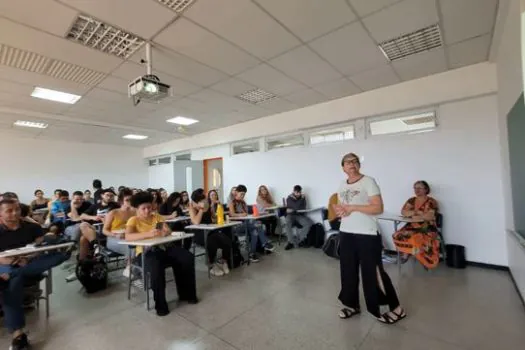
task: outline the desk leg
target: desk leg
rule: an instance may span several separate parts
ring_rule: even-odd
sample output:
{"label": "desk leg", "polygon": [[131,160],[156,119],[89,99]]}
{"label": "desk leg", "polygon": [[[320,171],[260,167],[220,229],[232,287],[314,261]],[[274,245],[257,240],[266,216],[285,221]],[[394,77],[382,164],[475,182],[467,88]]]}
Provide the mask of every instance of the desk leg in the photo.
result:
{"label": "desk leg", "polygon": [[204,253],[205,259],[205,264],[208,270],[208,278],[211,279],[211,277],[210,266],[207,264],[209,263],[208,260],[207,243],[208,239],[207,238],[208,234],[213,231],[211,231],[203,230],[204,238],[204,243],[205,255]]}
{"label": "desk leg", "polygon": [[[401,277],[401,256],[398,248],[396,247],[397,254],[397,258],[398,272],[399,280]],[[394,221],[394,233],[398,231],[399,222],[398,221]]]}
{"label": "desk leg", "polygon": [[149,292],[149,288],[147,280],[148,280],[147,276],[145,253],[146,255],[146,251],[145,247],[143,247],[143,251],[141,255],[142,266],[143,286],[145,290],[146,294],[146,308],[148,312],[150,308]]}
{"label": "desk leg", "polygon": [[46,297],[45,301],[46,305],[46,318],[49,318],[50,309],[49,311],[50,305],[50,296],[52,292],[52,269],[49,269],[48,272],[48,277],[47,277],[45,282],[46,284]]}
{"label": "desk leg", "polygon": [[130,271],[128,279],[128,300],[132,299],[131,298],[131,294],[132,278],[134,272],[134,268],[132,262],[131,264],[132,249],[129,245],[128,247],[128,261],[130,264]]}
{"label": "desk leg", "polygon": [[247,248],[246,249],[248,254],[247,257],[247,265],[250,265],[250,257],[251,241],[251,237],[248,231],[248,220],[245,220],[245,232],[246,236]]}

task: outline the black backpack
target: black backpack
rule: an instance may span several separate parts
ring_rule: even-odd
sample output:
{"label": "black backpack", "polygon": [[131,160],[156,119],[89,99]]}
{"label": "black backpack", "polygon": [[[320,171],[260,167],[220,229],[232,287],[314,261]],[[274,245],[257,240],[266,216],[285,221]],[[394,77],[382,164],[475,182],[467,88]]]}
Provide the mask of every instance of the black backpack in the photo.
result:
{"label": "black backpack", "polygon": [[103,290],[107,288],[108,280],[108,268],[103,256],[99,255],[78,262],[76,269],[76,275],[78,279],[88,294]]}
{"label": "black backpack", "polygon": [[232,252],[231,252],[233,259],[233,268],[236,268],[244,264],[245,260],[241,252],[239,238],[235,235],[234,235],[232,243]]}
{"label": "black backpack", "polygon": [[311,247],[319,248],[323,248],[322,247],[324,243],[325,231],[324,226],[320,223],[315,223],[317,224],[312,225],[308,233],[307,238],[307,245]]}
{"label": "black backpack", "polygon": [[339,252],[340,238],[339,233],[337,233],[329,236],[322,248],[325,254],[331,257],[338,259],[340,258]]}

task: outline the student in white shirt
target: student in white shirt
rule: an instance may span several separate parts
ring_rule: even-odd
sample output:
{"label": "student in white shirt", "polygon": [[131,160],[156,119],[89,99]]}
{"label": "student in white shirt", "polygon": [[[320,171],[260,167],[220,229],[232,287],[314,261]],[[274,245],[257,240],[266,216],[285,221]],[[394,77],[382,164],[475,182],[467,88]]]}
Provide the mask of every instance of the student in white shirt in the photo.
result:
{"label": "student in white shirt", "polygon": [[[344,156],[341,162],[342,167],[348,178],[342,183],[338,192],[338,204],[333,205],[337,216],[341,217],[340,238],[341,291],[338,298],[345,306],[338,316],[343,319],[350,318],[360,313],[359,298],[359,267],[361,267],[361,274],[363,282],[363,290],[368,312],[372,314],[379,321],[386,324],[393,324],[406,317],[406,313],[400,305],[396,292],[390,279],[382,266],[382,243],[378,228],[376,215],[383,213],[383,203],[379,187],[373,178],[360,173],[360,164],[359,157],[352,152]],[[388,305],[390,311],[380,315],[380,305]]]}

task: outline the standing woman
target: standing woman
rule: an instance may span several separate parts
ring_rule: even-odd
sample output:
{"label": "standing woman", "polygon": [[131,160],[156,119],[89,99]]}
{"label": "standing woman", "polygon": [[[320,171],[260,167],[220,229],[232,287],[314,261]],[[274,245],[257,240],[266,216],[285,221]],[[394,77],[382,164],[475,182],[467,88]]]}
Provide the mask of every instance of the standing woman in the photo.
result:
{"label": "standing woman", "polygon": [[[358,156],[352,152],[344,156],[341,162],[342,168],[348,178],[341,185],[339,192],[339,204],[334,205],[335,212],[341,218],[340,235],[340,257],[341,291],[339,295],[339,299],[345,307],[341,310],[339,317],[343,319],[350,318],[360,313],[359,298],[359,267],[361,267],[361,274],[363,282],[363,290],[368,312],[372,314],[379,321],[386,324],[393,324],[406,317],[406,313],[400,305],[396,292],[388,275],[384,270],[382,263],[382,242],[376,217],[383,212],[383,203],[379,187],[373,178],[360,173],[360,162]],[[389,312],[380,315],[380,305],[389,305]]]}

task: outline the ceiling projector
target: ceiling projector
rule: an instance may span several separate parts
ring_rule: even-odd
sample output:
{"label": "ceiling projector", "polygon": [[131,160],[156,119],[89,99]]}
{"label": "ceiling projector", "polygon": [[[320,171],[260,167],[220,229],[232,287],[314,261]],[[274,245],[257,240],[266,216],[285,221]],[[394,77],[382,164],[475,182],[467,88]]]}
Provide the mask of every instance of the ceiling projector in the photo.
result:
{"label": "ceiling projector", "polygon": [[158,102],[166,97],[170,96],[171,90],[170,85],[161,82],[157,76],[153,75],[144,75],[133,80],[128,86],[128,96],[133,99],[133,104],[136,105],[142,101],[149,102]]}

